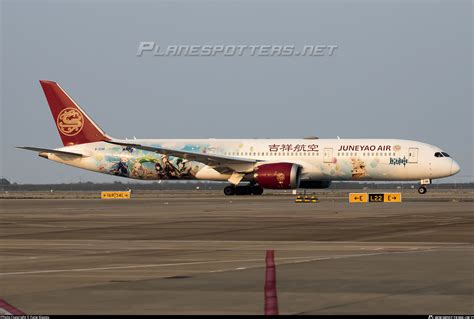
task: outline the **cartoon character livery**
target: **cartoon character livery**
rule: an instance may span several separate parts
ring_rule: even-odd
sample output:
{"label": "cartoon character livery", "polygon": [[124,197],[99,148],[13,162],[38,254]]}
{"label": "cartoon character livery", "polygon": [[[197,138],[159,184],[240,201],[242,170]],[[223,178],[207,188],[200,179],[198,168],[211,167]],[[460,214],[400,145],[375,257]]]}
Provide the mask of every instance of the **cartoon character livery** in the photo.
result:
{"label": "cartoon character livery", "polygon": [[225,195],[244,194],[260,195],[266,189],[327,188],[333,180],[382,181],[406,181],[421,180],[419,193],[424,194],[432,179],[441,178],[453,175],[460,171],[459,165],[445,152],[438,147],[417,141],[393,139],[320,139],[316,138],[300,139],[176,139],[172,140],[148,139],[120,140],[105,134],[56,82],[40,81],[64,146],[56,149],[48,149],[33,147],[19,147],[23,149],[39,152],[39,156],[61,163],[97,172],[129,178],[149,180],[186,180],[191,179],[221,181],[228,181],[230,185],[224,188]]}

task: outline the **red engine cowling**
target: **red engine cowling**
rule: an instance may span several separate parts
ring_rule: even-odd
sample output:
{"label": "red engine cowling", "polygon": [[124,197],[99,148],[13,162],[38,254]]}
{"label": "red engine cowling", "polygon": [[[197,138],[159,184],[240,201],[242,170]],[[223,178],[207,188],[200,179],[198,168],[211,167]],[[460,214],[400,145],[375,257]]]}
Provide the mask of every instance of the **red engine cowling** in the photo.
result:
{"label": "red engine cowling", "polygon": [[265,164],[258,166],[255,170],[254,178],[257,183],[262,187],[268,189],[293,189],[298,188],[300,181],[301,166],[293,163],[273,163],[271,164]]}

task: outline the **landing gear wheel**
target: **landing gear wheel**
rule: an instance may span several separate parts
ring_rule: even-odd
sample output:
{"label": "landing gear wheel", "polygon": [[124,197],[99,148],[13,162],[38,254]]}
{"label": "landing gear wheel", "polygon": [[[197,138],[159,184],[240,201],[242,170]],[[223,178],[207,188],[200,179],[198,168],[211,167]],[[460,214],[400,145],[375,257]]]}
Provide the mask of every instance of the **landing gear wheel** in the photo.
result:
{"label": "landing gear wheel", "polygon": [[418,189],[419,194],[425,194],[427,192],[427,188],[424,186],[420,186]]}
{"label": "landing gear wheel", "polygon": [[235,194],[238,195],[251,195],[251,187],[247,186],[236,186],[235,189]]}
{"label": "landing gear wheel", "polygon": [[256,186],[252,186],[251,191],[253,195],[262,195],[264,190],[262,187]]}
{"label": "landing gear wheel", "polygon": [[234,195],[235,193],[235,187],[233,185],[229,185],[224,188],[224,194],[228,196]]}

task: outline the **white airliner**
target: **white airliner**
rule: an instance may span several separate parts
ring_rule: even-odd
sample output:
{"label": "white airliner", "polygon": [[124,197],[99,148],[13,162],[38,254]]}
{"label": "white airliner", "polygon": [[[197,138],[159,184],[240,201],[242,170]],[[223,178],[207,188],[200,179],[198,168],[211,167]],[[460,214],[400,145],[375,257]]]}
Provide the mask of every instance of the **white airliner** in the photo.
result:
{"label": "white airliner", "polygon": [[326,188],[330,186],[331,181],[408,181],[421,180],[421,185],[418,190],[421,195],[427,192],[426,185],[431,184],[432,179],[447,177],[460,172],[460,166],[445,152],[438,147],[417,141],[394,139],[319,139],[314,137],[303,139],[145,139],[122,140],[107,136],[56,82],[40,81],[64,146],[56,149],[48,149],[32,147],[19,147],[25,149],[39,152],[39,156],[61,163],[97,172],[136,179],[153,180],[187,180],[191,179],[219,181],[227,181],[231,184],[224,189],[225,195],[244,194],[262,195],[264,189]]}

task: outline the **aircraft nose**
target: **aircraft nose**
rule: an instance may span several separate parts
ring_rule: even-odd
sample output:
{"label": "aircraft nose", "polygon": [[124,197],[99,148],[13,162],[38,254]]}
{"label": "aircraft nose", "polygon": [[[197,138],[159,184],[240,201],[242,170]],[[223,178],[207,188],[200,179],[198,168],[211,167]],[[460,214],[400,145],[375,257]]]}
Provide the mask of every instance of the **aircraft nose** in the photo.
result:
{"label": "aircraft nose", "polygon": [[451,175],[454,175],[458,173],[461,169],[458,163],[453,160],[452,159],[451,171]]}

